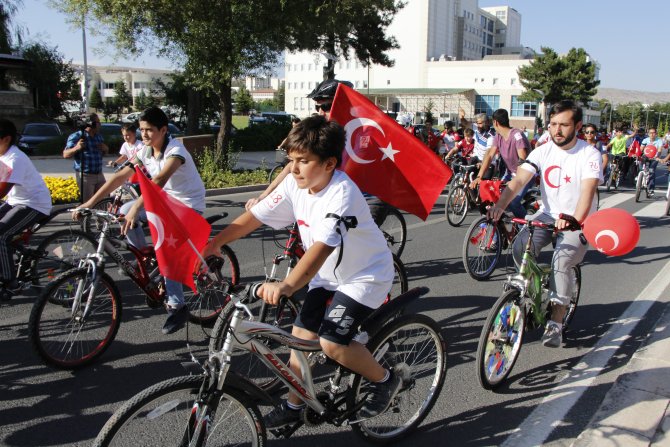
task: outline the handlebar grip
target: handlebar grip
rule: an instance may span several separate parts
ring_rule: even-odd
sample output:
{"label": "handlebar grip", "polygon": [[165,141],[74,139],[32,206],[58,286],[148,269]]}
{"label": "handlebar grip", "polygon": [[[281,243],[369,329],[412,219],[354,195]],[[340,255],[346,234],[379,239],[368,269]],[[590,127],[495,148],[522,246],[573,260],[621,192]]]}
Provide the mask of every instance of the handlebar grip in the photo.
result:
{"label": "handlebar grip", "polygon": [[568,230],[574,231],[578,231],[582,229],[582,227],[580,223],[572,216],[567,214],[561,213],[558,218],[567,221],[569,225],[567,229]]}

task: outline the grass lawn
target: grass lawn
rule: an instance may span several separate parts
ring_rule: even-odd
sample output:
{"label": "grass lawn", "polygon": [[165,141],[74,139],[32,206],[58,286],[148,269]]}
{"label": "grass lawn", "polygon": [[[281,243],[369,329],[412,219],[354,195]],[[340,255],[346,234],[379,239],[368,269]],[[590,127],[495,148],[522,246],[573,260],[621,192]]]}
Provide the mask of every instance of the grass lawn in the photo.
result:
{"label": "grass lawn", "polygon": [[232,118],[232,124],[238,129],[240,129],[248,127],[249,118],[245,115],[234,115]]}

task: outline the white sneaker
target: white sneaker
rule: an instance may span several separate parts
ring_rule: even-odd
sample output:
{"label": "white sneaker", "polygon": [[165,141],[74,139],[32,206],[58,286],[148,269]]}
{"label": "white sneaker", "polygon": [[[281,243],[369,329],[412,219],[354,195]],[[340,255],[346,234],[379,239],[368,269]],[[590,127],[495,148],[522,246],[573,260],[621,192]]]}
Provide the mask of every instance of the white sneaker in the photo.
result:
{"label": "white sneaker", "polygon": [[546,326],[545,332],[542,337],[542,342],[544,346],[549,347],[556,348],[561,346],[562,342],[562,329],[557,323],[553,321],[549,321]]}

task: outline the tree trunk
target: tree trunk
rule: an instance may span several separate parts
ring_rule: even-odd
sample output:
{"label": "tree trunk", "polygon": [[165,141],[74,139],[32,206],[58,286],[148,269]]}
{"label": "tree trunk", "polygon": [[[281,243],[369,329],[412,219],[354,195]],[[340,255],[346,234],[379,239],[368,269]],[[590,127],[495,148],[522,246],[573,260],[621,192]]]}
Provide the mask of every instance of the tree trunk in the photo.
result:
{"label": "tree trunk", "polygon": [[216,141],[217,150],[221,155],[221,160],[225,168],[228,168],[229,156],[228,152],[232,125],[232,105],[231,80],[223,80],[219,86],[219,90],[218,94],[220,101],[219,105],[220,109],[221,125]]}

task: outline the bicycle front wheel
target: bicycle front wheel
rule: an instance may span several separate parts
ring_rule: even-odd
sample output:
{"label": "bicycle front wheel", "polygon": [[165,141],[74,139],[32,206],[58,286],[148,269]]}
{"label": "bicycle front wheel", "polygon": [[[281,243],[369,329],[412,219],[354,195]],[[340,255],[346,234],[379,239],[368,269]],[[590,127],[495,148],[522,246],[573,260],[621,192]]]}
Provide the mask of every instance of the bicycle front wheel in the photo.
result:
{"label": "bicycle front wheel", "polygon": [[391,299],[392,299],[403,293],[405,293],[408,289],[408,283],[407,274],[404,265],[400,259],[395,255],[393,255],[393,261],[395,274],[391,290],[389,293]]}
{"label": "bicycle front wheel", "polygon": [[[189,445],[195,427],[189,426],[195,422],[193,416],[199,408],[197,400],[200,388],[204,380],[202,376],[183,376],[158,383],[137,394],[117,410],[103,427],[93,443],[96,447]],[[220,392],[217,408],[212,413],[208,422],[208,428],[202,443],[196,445],[219,446],[237,445],[254,447],[265,445],[266,435],[264,423],[258,408],[244,395],[225,386]]]}
{"label": "bicycle front wheel", "polygon": [[[46,364],[62,369],[75,369],[88,365],[104,353],[116,336],[121,320],[122,305],[119,292],[113,280],[107,274],[102,273],[94,289],[91,275],[86,268],[78,268],[64,273],[48,284],[33,306],[29,320],[29,336],[32,347],[38,355]],[[89,294],[93,289],[93,295],[89,304]]]}
{"label": "bicycle front wheel", "polygon": [[189,288],[184,295],[185,302],[189,309],[190,313],[189,320],[197,324],[213,324],[217,316],[229,301],[228,294],[218,288],[220,282],[226,281],[233,285],[238,285],[240,274],[239,264],[235,254],[231,248],[226,245],[221,247],[222,261],[215,260],[222,263],[213,263],[210,267],[218,281],[213,282],[205,278],[205,283],[197,285],[200,293],[194,294]]}
{"label": "bicycle front wheel", "polygon": [[400,259],[406,243],[407,233],[406,222],[400,211],[396,208],[389,206],[388,212],[385,219],[379,227],[382,231],[389,247],[394,254]]}
{"label": "bicycle front wheel", "polygon": [[479,383],[486,389],[492,390],[498,387],[509,375],[518,357],[522,344],[526,320],[524,311],[520,304],[520,294],[518,290],[512,289],[503,294],[495,303],[485,322],[478,344],[476,366],[477,364]]}
{"label": "bicycle front wheel", "polygon": [[[424,315],[415,314],[404,316],[393,321],[372,337],[367,347],[384,368],[391,369],[403,376],[403,386],[386,411],[378,416],[352,425],[354,432],[368,441],[381,444],[390,442],[405,436],[415,429],[429,413],[437,399],[443,386],[446,373],[446,343],[441,334],[441,329],[434,320]],[[351,409],[359,407],[368,395],[368,382],[360,376],[356,375],[347,398],[347,407]]]}
{"label": "bicycle front wheel", "polygon": [[80,260],[86,257],[87,254],[95,253],[97,249],[97,243],[94,237],[80,230],[72,229],[68,229],[55,232],[45,237],[38,246],[36,250],[38,254],[32,265],[31,270],[32,281],[34,285],[41,286],[53,280],[62,273],[78,266]]}
{"label": "bicycle front wheel", "polygon": [[283,170],[285,166],[280,164],[276,166],[269,172],[268,179],[268,183],[272,183],[279,175]]}
{"label": "bicycle front wheel", "polygon": [[483,280],[488,278],[494,271],[500,258],[502,247],[502,237],[499,229],[497,225],[486,218],[482,217],[471,224],[467,232],[463,243],[462,254],[462,262],[467,273],[475,280]]}
{"label": "bicycle front wheel", "polygon": [[643,172],[640,172],[637,176],[636,183],[635,202],[640,202],[640,197],[642,192],[643,186],[643,176],[644,176]]}
{"label": "bicycle front wheel", "polygon": [[[264,390],[271,393],[282,387],[282,383],[279,378],[268,369],[257,356],[243,350],[233,352],[230,368],[254,383]],[[299,306],[293,297],[287,297],[277,306],[268,305],[263,300],[256,300],[251,303],[246,303],[249,307],[257,321],[273,325],[290,333],[292,329],[292,325],[299,313]],[[223,347],[233,313],[236,309],[234,303],[230,302],[219,315],[213,329],[209,347],[209,351],[220,351]],[[278,342],[267,338],[259,338],[286,364],[290,354],[290,349]]]}
{"label": "bicycle front wheel", "polygon": [[468,203],[467,193],[464,185],[458,185],[457,187],[451,188],[446,201],[445,212],[449,224],[456,227],[461,225],[467,216],[469,204]]}

